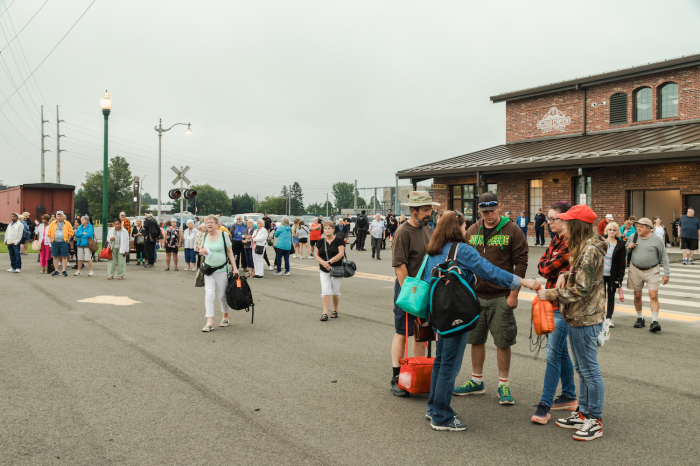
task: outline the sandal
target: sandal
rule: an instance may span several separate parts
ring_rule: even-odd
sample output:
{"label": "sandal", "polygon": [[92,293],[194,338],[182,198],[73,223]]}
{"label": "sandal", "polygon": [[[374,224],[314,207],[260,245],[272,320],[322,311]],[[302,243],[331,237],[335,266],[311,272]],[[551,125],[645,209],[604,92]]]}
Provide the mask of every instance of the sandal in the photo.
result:
{"label": "sandal", "polygon": [[206,325],[202,330],[202,332],[210,332],[214,330],[212,326],[208,325]]}
{"label": "sandal", "polygon": [[178,268],[176,267],[175,266],[174,271],[178,271]]}
{"label": "sandal", "polygon": [[167,267],[166,266],[165,271],[169,271],[169,267]]}
{"label": "sandal", "polygon": [[327,321],[328,319],[328,315],[324,313],[323,315],[322,313],[322,316],[320,320],[323,321]]}
{"label": "sandal", "polygon": [[125,277],[120,276],[119,277],[118,275],[117,280],[121,280]]}
{"label": "sandal", "polygon": [[330,316],[332,318],[338,318],[338,313],[337,311],[333,311]]}
{"label": "sandal", "polygon": [[219,327],[228,327],[229,325],[229,321],[227,320],[222,320],[220,324],[219,323]]}
{"label": "sandal", "polygon": [[112,280],[114,278],[112,277],[107,277],[108,280]]}

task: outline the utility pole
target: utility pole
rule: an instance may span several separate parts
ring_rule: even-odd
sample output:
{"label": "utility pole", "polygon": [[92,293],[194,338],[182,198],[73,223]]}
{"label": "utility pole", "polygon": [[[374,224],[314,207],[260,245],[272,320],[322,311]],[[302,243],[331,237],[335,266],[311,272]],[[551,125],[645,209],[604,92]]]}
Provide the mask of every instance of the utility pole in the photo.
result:
{"label": "utility pole", "polygon": [[377,193],[377,188],[375,186],[374,190],[373,205],[373,214],[376,214]]}
{"label": "utility pole", "polygon": [[44,134],[44,123],[48,123],[48,120],[44,120],[43,115],[43,104],[41,107],[41,137],[42,135],[41,142],[41,182],[45,184],[45,155],[44,157],[45,152],[50,151],[44,149],[44,138],[51,136]]}
{"label": "utility pole", "polygon": [[292,185],[289,185],[288,197],[289,199],[288,216],[291,216],[291,199],[292,199],[291,195],[291,191]]}
{"label": "utility pole", "polygon": [[354,213],[357,213],[357,180],[355,180],[354,187],[354,194],[353,192],[354,200]]}
{"label": "utility pole", "polygon": [[327,218],[329,216],[328,209],[328,192],[327,194],[326,209],[326,214]]}
{"label": "utility pole", "polygon": [[134,194],[134,200],[133,198],[134,206],[134,216],[139,216],[140,211],[139,210],[139,199],[140,185],[139,178],[138,176],[134,176],[133,186]]}
{"label": "utility pole", "polygon": [[57,128],[56,132],[57,136],[56,140],[57,142],[57,183],[60,184],[60,153],[65,150],[60,149],[60,138],[66,136],[61,134],[60,133],[60,122],[65,121],[59,119],[59,114],[58,105],[56,105]]}
{"label": "utility pole", "polygon": [[398,186],[398,177],[396,177],[395,194],[395,201],[394,212],[397,213],[398,213],[399,209],[399,205]]}

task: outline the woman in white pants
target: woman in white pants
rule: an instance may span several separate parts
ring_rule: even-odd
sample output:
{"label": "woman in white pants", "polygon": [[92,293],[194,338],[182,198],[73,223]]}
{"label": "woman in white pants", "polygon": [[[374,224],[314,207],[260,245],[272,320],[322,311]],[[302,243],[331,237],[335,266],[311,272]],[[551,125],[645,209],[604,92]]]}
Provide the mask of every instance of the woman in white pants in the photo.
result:
{"label": "woman in white pants", "polygon": [[322,295],[323,312],[320,321],[328,321],[329,306],[332,298],[333,308],[330,318],[338,318],[339,300],[340,294],[339,290],[342,282],[342,277],[331,277],[330,272],[333,266],[342,265],[342,260],[345,253],[345,242],[343,238],[335,235],[335,224],[331,221],[326,221],[323,225],[323,232],[324,236],[316,242],[316,259],[319,264]]}
{"label": "woman in white pants", "polygon": [[228,236],[220,231],[217,216],[209,215],[204,221],[206,232],[203,238],[201,248],[197,251],[203,255],[205,264],[214,269],[213,273],[204,276],[205,286],[205,306],[207,322],[202,331],[209,332],[213,330],[214,316],[214,303],[217,291],[223,316],[219,327],[226,327],[230,324],[228,320],[229,309],[226,299],[225,293],[228,282],[228,264],[232,265],[234,273],[238,274],[232,250],[232,244]]}
{"label": "woman in white pants", "polygon": [[[255,275],[251,278],[256,279],[263,279],[264,271],[264,252],[267,246],[268,232],[264,227],[264,221],[260,218],[257,222],[258,228],[254,234],[252,239],[253,241],[253,253],[254,269]],[[259,254],[256,251],[258,246],[262,246],[263,252]]]}

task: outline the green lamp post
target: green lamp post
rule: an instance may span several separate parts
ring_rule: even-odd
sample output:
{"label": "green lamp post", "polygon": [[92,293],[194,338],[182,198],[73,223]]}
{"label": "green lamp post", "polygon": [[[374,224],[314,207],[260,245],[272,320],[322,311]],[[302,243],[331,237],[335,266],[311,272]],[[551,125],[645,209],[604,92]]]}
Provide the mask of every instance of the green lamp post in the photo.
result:
{"label": "green lamp post", "polygon": [[102,229],[102,242],[105,243],[107,236],[108,210],[108,119],[112,106],[112,102],[107,91],[106,91],[103,97],[100,101],[100,105],[104,116],[104,156],[103,179],[103,184]]}

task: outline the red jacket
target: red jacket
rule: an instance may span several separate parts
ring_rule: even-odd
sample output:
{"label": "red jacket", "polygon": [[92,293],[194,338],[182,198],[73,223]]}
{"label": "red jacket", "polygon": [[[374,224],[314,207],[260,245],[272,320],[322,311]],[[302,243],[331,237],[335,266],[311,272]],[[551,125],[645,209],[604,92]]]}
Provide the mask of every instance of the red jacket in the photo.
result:
{"label": "red jacket", "polygon": [[546,289],[554,289],[560,273],[566,271],[570,268],[568,247],[565,239],[558,235],[556,235],[543,255],[538,264],[538,271],[541,276],[547,279]]}
{"label": "red jacket", "polygon": [[606,223],[604,218],[598,225],[597,228],[599,235],[605,237],[605,235],[604,231],[607,224]]}

